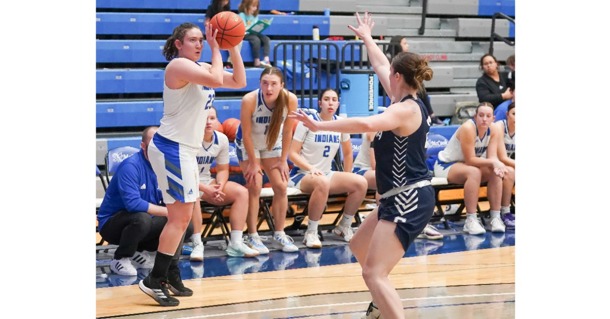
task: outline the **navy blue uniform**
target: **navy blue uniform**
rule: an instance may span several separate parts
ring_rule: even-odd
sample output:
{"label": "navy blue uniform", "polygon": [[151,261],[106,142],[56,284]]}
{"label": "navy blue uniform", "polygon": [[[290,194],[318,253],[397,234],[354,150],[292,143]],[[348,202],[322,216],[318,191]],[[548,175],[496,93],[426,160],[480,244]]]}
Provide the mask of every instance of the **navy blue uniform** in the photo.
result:
{"label": "navy blue uniform", "polygon": [[[432,176],[426,164],[426,138],[431,124],[431,120],[427,111],[421,100],[414,100],[420,108],[422,119],[420,127],[409,136],[397,136],[391,131],[382,131],[375,136],[376,180],[378,191],[381,195],[378,217],[398,224],[395,231],[406,252],[411,242],[419,235],[429,221],[433,213],[435,202],[434,191],[430,183]],[[414,98],[410,95],[400,101]]]}

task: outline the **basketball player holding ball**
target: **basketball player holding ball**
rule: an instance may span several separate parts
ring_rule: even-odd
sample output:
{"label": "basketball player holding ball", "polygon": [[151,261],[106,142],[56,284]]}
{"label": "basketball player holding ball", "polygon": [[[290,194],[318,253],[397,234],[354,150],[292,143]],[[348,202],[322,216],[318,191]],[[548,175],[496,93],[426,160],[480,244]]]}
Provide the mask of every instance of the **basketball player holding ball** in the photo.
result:
{"label": "basketball player holding ball", "polygon": [[182,245],[186,228],[191,218],[194,206],[199,196],[199,177],[196,156],[203,139],[205,124],[215,96],[214,88],[242,88],[246,86],[245,70],[240,52],[236,47],[228,49],[233,59],[234,68],[233,73],[225,72],[219,46],[216,38],[218,30],[214,29],[208,22],[205,27],[205,38],[212,52],[211,63],[199,62],[204,46],[203,42],[204,38],[200,27],[191,23],[183,23],[175,28],[171,36],[167,39],[163,49],[164,56],[169,62],[165,70],[163,95],[164,113],[158,130],[151,140],[147,154],[158,180],[158,184],[168,211],[168,220],[160,236],[154,266],[149,275],[139,282],[139,288],[162,306],[179,306],[179,300],[170,295],[181,296],[191,296],[194,292],[183,285],[178,266],[179,249]]}

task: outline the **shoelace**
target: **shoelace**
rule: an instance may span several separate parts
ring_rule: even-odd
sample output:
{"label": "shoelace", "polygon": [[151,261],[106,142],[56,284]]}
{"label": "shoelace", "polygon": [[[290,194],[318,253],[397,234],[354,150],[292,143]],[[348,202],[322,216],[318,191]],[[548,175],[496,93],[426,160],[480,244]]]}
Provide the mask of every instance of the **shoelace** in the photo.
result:
{"label": "shoelace", "polygon": [[284,245],[289,244],[295,243],[294,242],[294,240],[288,235],[282,235],[284,236],[279,236],[276,238],[274,237],[275,239]]}

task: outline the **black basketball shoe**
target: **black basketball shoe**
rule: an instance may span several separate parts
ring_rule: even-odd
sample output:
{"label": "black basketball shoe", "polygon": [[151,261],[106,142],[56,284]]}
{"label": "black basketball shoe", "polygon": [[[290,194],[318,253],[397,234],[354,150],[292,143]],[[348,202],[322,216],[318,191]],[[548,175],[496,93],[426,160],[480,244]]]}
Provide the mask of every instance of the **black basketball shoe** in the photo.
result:
{"label": "black basketball shoe", "polygon": [[169,289],[174,295],[179,296],[192,296],[194,291],[184,286],[180,275],[180,271],[178,267],[171,264],[168,271],[168,281]]}
{"label": "black basketball shoe", "polygon": [[169,295],[168,286],[167,282],[159,278],[154,278],[149,275],[139,282],[139,288],[146,294],[152,298],[156,301],[162,306],[179,306],[179,300]]}

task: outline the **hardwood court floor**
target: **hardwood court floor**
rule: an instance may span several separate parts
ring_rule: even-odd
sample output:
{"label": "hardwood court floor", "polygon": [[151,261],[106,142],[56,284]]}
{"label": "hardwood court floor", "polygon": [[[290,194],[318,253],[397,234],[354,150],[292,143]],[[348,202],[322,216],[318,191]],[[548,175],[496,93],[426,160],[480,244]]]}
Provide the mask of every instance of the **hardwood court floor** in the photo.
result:
{"label": "hardwood court floor", "polygon": [[[155,301],[141,292],[137,285],[122,286],[96,289],[96,317],[168,319],[185,318],[361,318],[370,300],[370,296],[360,275],[361,269],[358,263],[349,263],[315,267],[212,277],[186,280],[185,284],[195,291],[193,297],[181,297],[179,307],[164,308],[157,305]],[[501,247],[403,258],[391,273],[391,279],[397,288],[402,299],[406,318],[491,318],[498,319],[515,317],[515,246],[503,246]]]}

